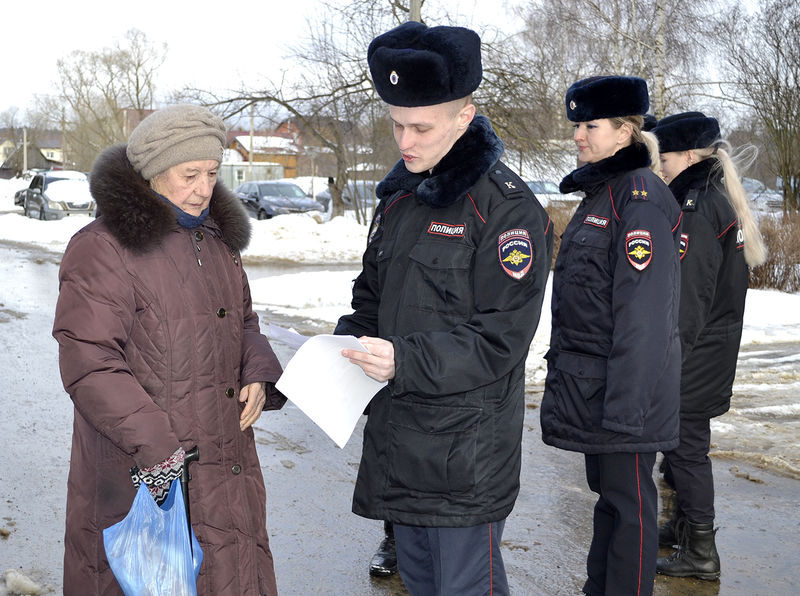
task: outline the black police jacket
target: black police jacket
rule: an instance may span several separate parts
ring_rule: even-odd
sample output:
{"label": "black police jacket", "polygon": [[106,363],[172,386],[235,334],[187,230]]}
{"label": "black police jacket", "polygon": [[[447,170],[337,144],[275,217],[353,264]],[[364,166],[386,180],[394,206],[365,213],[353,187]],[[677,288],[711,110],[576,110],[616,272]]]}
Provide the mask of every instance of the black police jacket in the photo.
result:
{"label": "black police jacket", "polygon": [[646,167],[651,161],[645,145],[634,144],[599,162],[575,170],[561,182],[561,192],[584,191],[586,195],[563,234],[553,276],[551,344],[547,355],[548,371],[540,415],[544,443],[585,453],[648,452],[673,449],[678,444],[680,352],[678,327],[680,272],[679,267],[680,209],[666,185]]}
{"label": "black police jacket", "polygon": [[464,527],[504,519],[512,509],[518,492],[524,403],[524,364],[538,321],[552,257],[552,226],[548,217],[525,183],[498,160],[504,148],[486,118],[478,116],[430,175],[412,174],[401,161],[376,188],[380,201],[363,259],[363,269],[353,285],[353,314],[340,318],[335,333],[378,336],[394,343],[396,376],[370,403],[352,509],[361,516],[420,526]]}
{"label": "black police jacket", "polygon": [[744,238],[740,223],[727,197],[722,191],[721,171],[712,171],[713,160],[703,160],[680,173],[669,186],[682,209],[683,219],[681,239],[681,273],[680,334],[682,347],[681,416],[689,418],[710,418],[725,413],[729,408],[741,336],[749,273],[744,256]]}

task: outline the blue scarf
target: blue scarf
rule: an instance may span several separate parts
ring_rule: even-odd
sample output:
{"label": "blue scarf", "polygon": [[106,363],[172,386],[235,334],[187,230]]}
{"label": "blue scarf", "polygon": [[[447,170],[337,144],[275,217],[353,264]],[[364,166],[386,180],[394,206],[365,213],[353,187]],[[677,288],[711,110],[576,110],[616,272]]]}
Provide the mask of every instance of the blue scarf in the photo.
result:
{"label": "blue scarf", "polygon": [[178,224],[184,228],[191,229],[198,227],[203,224],[209,213],[209,207],[207,207],[202,211],[200,215],[196,216],[190,214],[181,209],[164,196],[158,193],[154,193],[172,207],[177,217]]}

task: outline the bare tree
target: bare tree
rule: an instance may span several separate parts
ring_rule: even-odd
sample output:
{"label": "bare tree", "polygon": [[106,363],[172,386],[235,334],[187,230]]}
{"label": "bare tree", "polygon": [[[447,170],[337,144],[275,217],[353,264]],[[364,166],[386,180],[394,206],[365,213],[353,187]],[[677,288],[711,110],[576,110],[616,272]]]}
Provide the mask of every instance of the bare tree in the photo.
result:
{"label": "bare tree", "polygon": [[98,153],[106,146],[126,140],[130,131],[126,128],[125,110],[135,110],[140,120],[145,111],[153,107],[155,89],[154,76],[166,57],[166,45],[157,46],[149,42],[145,34],[137,30],[129,30],[123,41],[114,47],[95,51],[76,51],[57,62],[60,81],[60,98],[43,98],[38,108],[49,115],[52,125],[65,130],[64,148],[75,168],[88,169]]}
{"label": "bare tree", "polygon": [[800,0],[768,0],[761,4],[757,13],[753,15],[736,5],[720,17],[717,37],[723,49],[723,56],[727,64],[731,83],[721,85],[725,97],[747,106],[757,115],[764,132],[764,142],[771,171],[781,181],[785,211],[800,210],[800,63]]}
{"label": "bare tree", "polygon": [[[409,19],[411,2],[399,0],[376,2],[369,0],[352,0],[344,4],[334,1],[324,2],[315,19],[309,21],[309,34],[305,41],[292,49],[288,60],[296,67],[290,72],[285,72],[280,81],[269,81],[260,89],[243,88],[225,98],[197,89],[185,89],[183,96],[192,98],[221,111],[227,119],[247,112],[253,104],[279,106],[288,117],[301,124],[304,131],[310,134],[322,150],[334,156],[335,171],[330,173],[334,181],[332,189],[333,216],[344,213],[342,194],[357,164],[366,160],[375,165],[374,178],[380,179],[396,159],[396,152],[390,149],[391,140],[386,113],[375,92],[369,74],[366,58],[366,48],[376,35]],[[368,214],[357,209],[357,216],[361,219]],[[417,0],[421,7],[425,0]]]}

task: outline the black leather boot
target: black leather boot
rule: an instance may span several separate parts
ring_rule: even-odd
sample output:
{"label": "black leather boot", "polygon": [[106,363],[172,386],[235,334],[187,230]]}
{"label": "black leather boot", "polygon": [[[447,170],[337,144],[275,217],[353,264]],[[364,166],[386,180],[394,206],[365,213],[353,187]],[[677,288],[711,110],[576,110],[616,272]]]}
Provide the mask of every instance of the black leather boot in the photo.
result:
{"label": "black leather boot", "polygon": [[712,524],[694,524],[686,519],[684,536],[678,549],[668,557],[657,559],[657,573],[677,577],[687,577],[692,576],[707,580],[717,580],[720,575],[720,561],[715,544],[715,531]]}
{"label": "black leather boot", "polygon": [[685,518],[678,508],[673,513],[672,517],[658,528],[658,533],[659,547],[670,547],[680,543],[680,525],[685,523]]}
{"label": "black leather boot", "polygon": [[397,572],[397,559],[393,526],[391,522],[385,521],[384,526],[385,536],[371,560],[369,566],[369,572],[371,576],[380,577],[390,576]]}

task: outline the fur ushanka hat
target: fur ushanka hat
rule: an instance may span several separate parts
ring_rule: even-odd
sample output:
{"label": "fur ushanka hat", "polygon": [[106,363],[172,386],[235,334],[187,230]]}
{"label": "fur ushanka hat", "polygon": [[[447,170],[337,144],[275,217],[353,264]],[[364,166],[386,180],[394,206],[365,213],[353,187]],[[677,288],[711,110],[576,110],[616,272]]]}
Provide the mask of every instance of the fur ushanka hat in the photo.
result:
{"label": "fur ushanka hat", "polygon": [[430,28],[419,22],[409,21],[373,39],[368,48],[367,59],[374,84],[381,99],[392,106],[416,107],[443,103],[466,97],[477,89],[482,79],[480,37],[472,30],[460,27],[438,26]]}
{"label": "fur ushanka hat", "polygon": [[656,136],[659,142],[659,149],[661,153],[685,151],[692,149],[711,147],[716,141],[720,140],[720,130],[718,122],[715,118],[706,116],[702,112],[692,111],[668,116],[660,120],[657,125],[652,131]]}
{"label": "fur ushanka hat", "polygon": [[637,115],[643,115],[649,110],[649,99],[647,85],[643,79],[636,77],[612,76],[598,76],[580,80],[571,85],[567,91],[565,99],[567,118],[574,122],[584,122],[604,118],[610,118]]}

